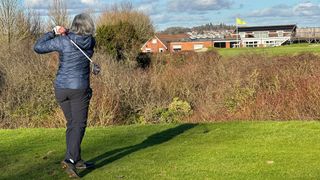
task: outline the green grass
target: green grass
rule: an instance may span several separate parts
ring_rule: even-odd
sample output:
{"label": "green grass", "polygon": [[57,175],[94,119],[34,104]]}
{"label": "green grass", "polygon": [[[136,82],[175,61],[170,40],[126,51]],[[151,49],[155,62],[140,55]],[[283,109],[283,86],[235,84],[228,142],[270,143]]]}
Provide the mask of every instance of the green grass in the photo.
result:
{"label": "green grass", "polygon": [[236,56],[240,54],[253,53],[262,53],[270,55],[284,55],[291,54],[289,55],[305,52],[320,53],[320,44],[293,44],[295,45],[290,45],[277,47],[261,48],[232,48],[228,49],[224,48],[220,49],[217,48],[218,52],[223,56],[228,57]]}
{"label": "green grass", "polygon": [[[83,159],[96,161],[97,168],[91,171],[84,171],[80,173],[84,179],[188,179],[284,179],[320,179],[320,122],[236,122],[207,124],[155,125],[142,125],[99,128],[88,128],[82,147]],[[19,129],[17,130],[0,130],[0,158],[1,168],[0,179],[66,179],[66,175],[60,168],[59,163],[63,158],[65,148],[64,141],[64,129]]]}

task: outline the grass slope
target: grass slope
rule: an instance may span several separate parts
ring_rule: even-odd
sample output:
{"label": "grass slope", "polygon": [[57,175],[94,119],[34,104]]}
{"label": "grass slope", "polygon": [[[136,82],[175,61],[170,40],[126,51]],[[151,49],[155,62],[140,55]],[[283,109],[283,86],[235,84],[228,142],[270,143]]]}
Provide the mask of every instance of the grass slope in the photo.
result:
{"label": "grass slope", "polygon": [[[198,124],[126,126],[99,128],[88,128],[83,144],[83,159],[96,161],[97,168],[91,171],[83,171],[79,173],[86,179],[218,179],[318,179],[320,175],[320,122],[233,122],[229,123]],[[0,130],[0,158],[1,168],[0,179],[66,179],[66,175],[61,171],[59,163],[63,157],[64,149],[64,129],[20,129],[16,130]]]}
{"label": "grass slope", "polygon": [[295,45],[290,45],[277,47],[261,48],[232,48],[228,49],[224,48],[220,49],[217,49],[219,53],[223,56],[228,57],[235,56],[240,54],[251,53],[263,53],[269,55],[292,55],[304,52],[320,53],[320,44],[293,44]]}

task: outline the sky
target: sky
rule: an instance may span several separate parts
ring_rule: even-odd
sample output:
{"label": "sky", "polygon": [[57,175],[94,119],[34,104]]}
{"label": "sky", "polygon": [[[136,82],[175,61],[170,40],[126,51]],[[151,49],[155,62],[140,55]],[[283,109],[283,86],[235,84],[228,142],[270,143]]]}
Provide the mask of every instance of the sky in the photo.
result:
{"label": "sky", "polygon": [[[168,27],[180,26],[185,27],[190,27],[211,23],[216,24],[223,23],[231,25],[235,25],[235,19],[238,17],[246,21],[247,26],[272,25],[287,24],[296,24],[300,27],[320,27],[320,0],[130,0],[135,8],[149,15],[157,31],[163,30]],[[121,2],[122,1],[110,0],[66,0],[69,11],[71,15],[83,12],[87,9],[95,9],[97,15],[113,4]],[[20,0],[22,5],[38,11],[44,16],[46,15],[50,0]]]}

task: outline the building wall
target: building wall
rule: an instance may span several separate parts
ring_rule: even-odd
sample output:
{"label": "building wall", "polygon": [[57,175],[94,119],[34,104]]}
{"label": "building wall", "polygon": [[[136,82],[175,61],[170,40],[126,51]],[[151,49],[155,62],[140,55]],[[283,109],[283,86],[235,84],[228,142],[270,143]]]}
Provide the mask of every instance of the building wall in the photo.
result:
{"label": "building wall", "polygon": [[160,52],[160,48],[162,48],[164,53],[165,52],[167,51],[167,50],[165,46],[156,38],[153,38],[151,39],[141,48],[142,52],[148,52],[155,53]]}
{"label": "building wall", "polygon": [[289,37],[271,37],[267,38],[243,38],[241,39],[242,47],[270,47],[279,46],[284,42],[285,42],[291,38]]}
{"label": "building wall", "polygon": [[230,42],[226,42],[226,48],[230,48]]}
{"label": "building wall", "polygon": [[204,46],[202,47],[204,48],[208,48],[213,46],[213,45],[212,41],[204,41],[200,42],[170,42],[169,45],[168,50],[169,48],[170,52],[175,52],[174,48],[178,46],[181,46],[181,51],[193,51],[198,49],[195,49],[195,46],[200,45]]}

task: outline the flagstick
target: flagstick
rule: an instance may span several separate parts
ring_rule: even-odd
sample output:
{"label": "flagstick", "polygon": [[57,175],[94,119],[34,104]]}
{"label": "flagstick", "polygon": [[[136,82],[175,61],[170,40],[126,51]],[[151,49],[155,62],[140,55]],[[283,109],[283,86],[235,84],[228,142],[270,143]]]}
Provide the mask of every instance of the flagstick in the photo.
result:
{"label": "flagstick", "polygon": [[239,47],[240,49],[240,43],[238,41],[238,34],[239,36],[238,27],[238,23],[236,21],[236,35],[237,45],[237,49]]}

